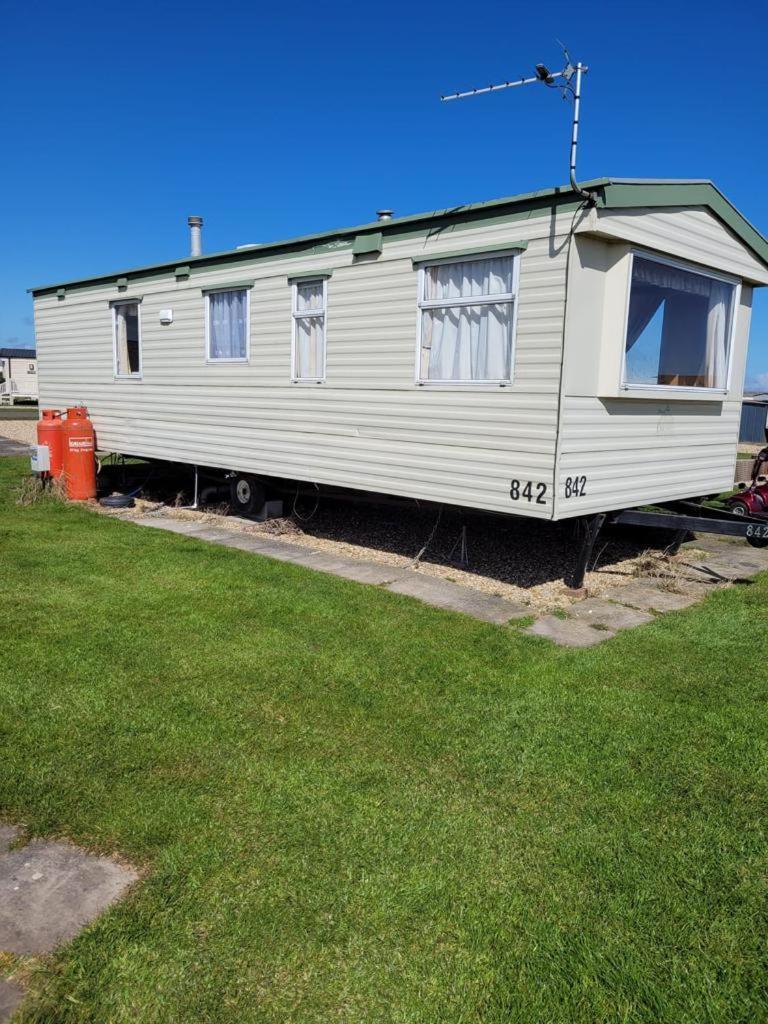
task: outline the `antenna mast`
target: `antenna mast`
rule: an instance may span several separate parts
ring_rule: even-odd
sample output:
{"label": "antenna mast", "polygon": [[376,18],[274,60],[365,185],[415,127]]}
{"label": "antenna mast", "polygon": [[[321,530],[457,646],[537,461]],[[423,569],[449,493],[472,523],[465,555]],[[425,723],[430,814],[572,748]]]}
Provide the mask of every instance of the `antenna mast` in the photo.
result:
{"label": "antenna mast", "polygon": [[540,82],[551,88],[559,89],[564,99],[573,98],[573,114],[570,150],[569,171],[570,183],[573,190],[590,204],[595,203],[595,197],[579,185],[576,179],[576,165],[579,127],[582,77],[588,71],[588,67],[579,62],[573,64],[567,50],[563,47],[566,63],[562,70],[552,73],[544,64],[537,64],[534,76],[477,88],[439,97],[443,102],[470,97],[481,94]]}

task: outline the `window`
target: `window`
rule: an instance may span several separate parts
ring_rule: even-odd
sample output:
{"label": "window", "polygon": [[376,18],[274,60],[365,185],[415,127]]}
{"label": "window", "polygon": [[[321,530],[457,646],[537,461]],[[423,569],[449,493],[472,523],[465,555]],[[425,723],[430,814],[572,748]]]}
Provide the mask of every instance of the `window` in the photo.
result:
{"label": "window", "polygon": [[671,262],[661,261],[633,254],[630,293],[625,343],[624,387],[661,386],[726,390],[736,286],[727,280],[693,271]]}
{"label": "window", "polygon": [[326,290],[325,278],[293,282],[293,339],[292,380],[297,381],[308,381],[321,382],[325,376],[325,348]]}
{"label": "window", "polygon": [[249,333],[249,294],[247,289],[230,290],[210,292],[206,294],[207,310],[208,360],[225,361],[246,361],[248,357]]}
{"label": "window", "polygon": [[141,376],[141,335],[139,302],[114,303],[113,308],[115,362],[115,372],[118,377]]}
{"label": "window", "polygon": [[420,275],[420,346],[418,381],[423,382],[503,383],[511,381],[516,277],[516,258],[510,254],[488,258],[474,258],[460,261],[442,262],[424,266]]}

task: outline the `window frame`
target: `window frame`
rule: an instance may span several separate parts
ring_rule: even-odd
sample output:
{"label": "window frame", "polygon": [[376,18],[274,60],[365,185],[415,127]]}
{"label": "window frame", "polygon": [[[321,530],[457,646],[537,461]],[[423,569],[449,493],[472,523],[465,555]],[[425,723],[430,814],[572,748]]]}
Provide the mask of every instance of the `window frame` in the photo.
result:
{"label": "window frame", "polygon": [[[622,348],[619,387],[621,393],[635,392],[668,395],[680,393],[693,397],[698,395],[704,398],[714,396],[727,395],[731,389],[737,320],[741,294],[741,279],[694,263],[661,255],[649,250],[633,247],[630,251],[626,290],[623,329],[621,337]],[[702,387],[690,385],[632,383],[626,380],[627,356],[627,337],[635,255],[643,259],[692,273],[728,284],[733,287],[733,298],[729,315],[727,339],[727,368],[725,386],[721,388],[715,387]]]}
{"label": "window frame", "polygon": [[[205,305],[205,357],[206,364],[250,364],[251,326],[251,311],[250,294],[252,286],[248,285],[230,286],[207,288],[204,293]],[[234,357],[217,357],[211,355],[211,311],[210,300],[211,296],[230,292],[245,292],[246,298],[246,322],[245,355]]]}
{"label": "window frame", "polygon": [[[327,305],[327,291],[328,279],[327,275],[319,275],[315,277],[302,277],[291,282],[291,324],[292,328],[291,345],[291,384],[322,384],[326,383],[327,363],[328,322]],[[319,283],[323,285],[322,300],[323,334],[322,375],[310,377],[299,377],[296,372],[297,358],[297,342],[298,338],[297,325],[297,320],[319,315],[317,312],[298,311],[298,287]]]}
{"label": "window frame", "polygon": [[[438,257],[420,262],[418,268],[417,299],[417,326],[415,370],[414,383],[419,387],[469,388],[473,387],[484,388],[506,387],[514,384],[515,372],[516,340],[519,287],[520,245],[508,249],[490,248],[486,252],[476,250],[465,256],[457,255]],[[429,309],[465,306],[492,305],[511,302],[509,376],[503,379],[471,380],[436,379],[421,377],[424,310]],[[450,301],[424,299],[427,270],[438,265],[468,263],[503,257],[512,257],[512,291],[491,296],[477,296]]]}
{"label": "window frame", "polygon": [[[115,380],[141,380],[143,376],[143,337],[141,307],[143,301],[139,298],[121,298],[110,303],[112,322],[113,348],[113,372]],[[120,373],[117,345],[117,308],[128,305],[135,305],[137,309],[138,333],[138,349],[139,367],[138,372]]]}

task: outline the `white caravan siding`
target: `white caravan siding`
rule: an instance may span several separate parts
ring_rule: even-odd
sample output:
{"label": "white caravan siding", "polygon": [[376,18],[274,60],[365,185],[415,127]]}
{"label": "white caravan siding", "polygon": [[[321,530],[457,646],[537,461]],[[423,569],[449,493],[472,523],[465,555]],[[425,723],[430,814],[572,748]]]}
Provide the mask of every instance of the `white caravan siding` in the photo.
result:
{"label": "white caravan siding", "polygon": [[[564,208],[488,217],[484,222],[413,228],[385,237],[382,256],[354,259],[349,241],[340,241],[315,254],[246,256],[236,264],[193,269],[191,277],[177,281],[170,271],[133,282],[121,293],[115,283],[68,288],[64,300],[52,293],[35,297],[41,402],[46,407],[85,403],[94,419],[99,446],[105,450],[547,518],[559,518],[718,491],[733,480],[753,283],[768,283],[767,267],[707,208],[594,209],[578,215]],[[630,252],[633,247],[661,253],[732,275],[741,282],[729,390],[722,400],[657,393],[641,396],[620,391]],[[413,258],[527,241],[521,256],[513,384],[506,386],[416,385],[418,273]],[[332,269],[327,291],[327,368],[325,384],[291,383],[291,275]],[[250,358],[248,364],[206,362],[204,289],[251,280],[255,282],[250,294]],[[114,379],[111,301],[141,298],[143,379]],[[521,493],[528,482],[547,486],[544,504],[525,500]],[[584,493],[565,499],[567,480],[586,477]],[[173,309],[173,324],[160,325],[159,310]],[[521,498],[510,498],[510,481],[520,480]],[[568,254],[572,223],[576,232]]]}
{"label": "white caravan siding", "polygon": [[[639,210],[594,211],[574,245],[569,277],[569,300],[556,492],[556,518],[561,518],[725,491],[733,484],[751,308],[752,287],[742,283],[734,331],[730,386],[722,401],[657,395],[643,397],[618,391],[621,356],[623,352],[630,248],[640,248],[669,255],[747,280],[766,281],[766,269],[718,219],[704,209]],[[566,498],[567,480],[586,478],[584,493]]]}
{"label": "white caravan siding", "polygon": [[[538,211],[527,218],[417,232],[399,240],[387,238],[379,259],[353,262],[350,247],[311,256],[286,256],[197,271],[179,283],[169,274],[149,278],[121,293],[113,285],[71,289],[62,301],[52,294],[35,298],[42,406],[63,407],[80,401],[89,407],[101,449],[427,499],[505,512],[551,517],[565,294],[567,235],[572,215]],[[418,275],[411,259],[428,254],[522,241],[529,242],[521,257],[513,383],[507,387],[415,385]],[[327,371],[325,384],[291,384],[291,292],[286,276],[332,268],[327,295]],[[206,363],[203,288],[252,279],[249,364]],[[143,379],[115,380],[110,301],[141,297]],[[510,499],[510,480],[547,484],[545,504]],[[159,310],[173,308],[173,325],[160,325]]]}

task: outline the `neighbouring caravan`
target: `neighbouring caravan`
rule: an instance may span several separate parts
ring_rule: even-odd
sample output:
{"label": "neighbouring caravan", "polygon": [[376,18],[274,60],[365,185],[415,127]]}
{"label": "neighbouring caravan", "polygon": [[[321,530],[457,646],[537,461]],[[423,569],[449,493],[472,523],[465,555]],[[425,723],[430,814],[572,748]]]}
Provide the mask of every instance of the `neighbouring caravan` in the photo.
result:
{"label": "neighbouring caravan", "polygon": [[38,385],[36,353],[34,349],[16,348],[0,348],[0,405],[13,405],[16,400],[27,400],[36,401],[38,397]]}
{"label": "neighbouring caravan", "polygon": [[566,187],[412,216],[384,218],[356,227],[33,288],[42,406],[87,405],[103,450],[229,471],[238,479],[281,478],[554,520],[723,491],[733,482],[753,287],[768,284],[768,242],[709,182],[605,179],[585,183],[591,202]]}

